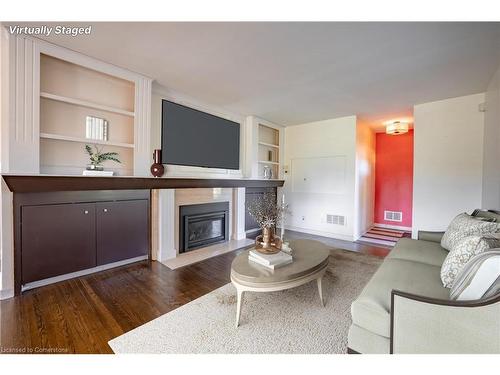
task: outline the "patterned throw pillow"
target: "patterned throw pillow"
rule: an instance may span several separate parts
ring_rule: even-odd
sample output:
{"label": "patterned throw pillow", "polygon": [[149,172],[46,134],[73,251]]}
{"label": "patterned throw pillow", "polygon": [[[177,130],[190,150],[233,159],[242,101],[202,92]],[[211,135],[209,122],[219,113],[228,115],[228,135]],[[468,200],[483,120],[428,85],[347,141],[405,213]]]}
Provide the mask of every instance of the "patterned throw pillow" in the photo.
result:
{"label": "patterned throw pillow", "polygon": [[444,287],[451,288],[458,274],[471,258],[476,255],[493,248],[500,248],[500,239],[492,235],[485,234],[487,235],[474,235],[463,238],[453,247],[443,262],[441,269],[441,279]]}
{"label": "patterned throw pillow", "polygon": [[458,274],[450,291],[450,300],[474,300],[492,297],[500,293],[500,249],[492,249],[472,257],[469,261]]}
{"label": "patterned throw pillow", "polygon": [[500,223],[492,222],[485,218],[472,217],[464,212],[453,219],[443,236],[441,242],[441,246],[449,251],[463,238],[473,235],[479,235],[500,232]]}

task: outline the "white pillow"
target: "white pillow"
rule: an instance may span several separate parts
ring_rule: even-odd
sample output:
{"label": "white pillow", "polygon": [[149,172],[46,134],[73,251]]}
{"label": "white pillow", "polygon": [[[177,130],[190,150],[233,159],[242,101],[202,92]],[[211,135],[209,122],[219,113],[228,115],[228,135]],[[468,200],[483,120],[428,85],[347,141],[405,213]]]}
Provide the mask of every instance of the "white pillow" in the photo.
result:
{"label": "white pillow", "polygon": [[500,249],[489,250],[473,257],[458,274],[450,292],[450,299],[455,300],[475,300],[490,297],[500,293]]}
{"label": "white pillow", "polygon": [[470,216],[466,213],[462,213],[454,218],[448,227],[441,240],[441,246],[449,251],[456,246],[459,241],[464,238],[473,235],[479,235],[491,233],[500,232],[500,223],[489,221],[491,219]]}
{"label": "white pillow", "polygon": [[441,268],[441,279],[444,287],[451,288],[458,274],[469,261],[474,256],[488,250],[495,248],[500,248],[500,239],[492,235],[484,234],[486,235],[474,235],[463,238],[458,241],[450,251],[444,261]]}

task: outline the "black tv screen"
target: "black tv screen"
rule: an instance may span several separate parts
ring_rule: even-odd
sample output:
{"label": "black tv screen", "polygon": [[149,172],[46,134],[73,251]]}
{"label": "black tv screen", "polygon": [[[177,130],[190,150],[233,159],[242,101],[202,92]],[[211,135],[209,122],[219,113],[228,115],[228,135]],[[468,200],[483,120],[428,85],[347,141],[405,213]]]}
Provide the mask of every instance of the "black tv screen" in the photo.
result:
{"label": "black tv screen", "polygon": [[240,124],[232,121],[197,110],[170,101],[162,100],[162,164],[169,164],[229,169],[239,169],[240,143]]}

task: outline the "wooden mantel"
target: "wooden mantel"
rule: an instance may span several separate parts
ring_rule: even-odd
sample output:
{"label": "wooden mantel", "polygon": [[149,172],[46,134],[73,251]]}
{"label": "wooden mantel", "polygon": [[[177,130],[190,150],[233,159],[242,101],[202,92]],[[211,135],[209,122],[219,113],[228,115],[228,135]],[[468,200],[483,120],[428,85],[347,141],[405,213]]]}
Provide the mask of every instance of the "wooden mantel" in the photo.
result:
{"label": "wooden mantel", "polygon": [[60,191],[110,190],[161,189],[198,188],[225,188],[248,187],[280,187],[284,185],[284,180],[247,179],[227,179],[223,178],[219,179],[209,178],[179,178],[169,177],[165,178],[143,177],[106,177],[84,176],[68,176],[3,174],[2,176],[11,192],[18,193],[26,193]]}

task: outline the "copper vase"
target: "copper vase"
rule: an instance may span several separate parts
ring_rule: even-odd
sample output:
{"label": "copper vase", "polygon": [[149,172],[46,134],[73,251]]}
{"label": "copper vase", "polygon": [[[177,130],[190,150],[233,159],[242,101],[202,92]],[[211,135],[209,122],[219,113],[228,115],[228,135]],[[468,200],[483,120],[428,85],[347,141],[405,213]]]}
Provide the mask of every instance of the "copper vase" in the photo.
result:
{"label": "copper vase", "polygon": [[271,241],[273,237],[273,233],[272,228],[269,228],[267,227],[262,229],[262,246],[265,250],[266,249],[270,248],[271,245]]}
{"label": "copper vase", "polygon": [[257,236],[255,244],[255,249],[259,252],[265,254],[273,254],[277,253],[281,251],[282,242],[280,238],[274,235],[274,228],[264,227],[262,230],[262,235]]}

